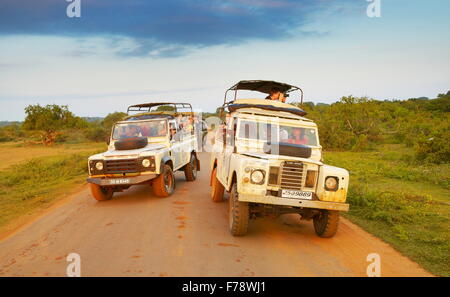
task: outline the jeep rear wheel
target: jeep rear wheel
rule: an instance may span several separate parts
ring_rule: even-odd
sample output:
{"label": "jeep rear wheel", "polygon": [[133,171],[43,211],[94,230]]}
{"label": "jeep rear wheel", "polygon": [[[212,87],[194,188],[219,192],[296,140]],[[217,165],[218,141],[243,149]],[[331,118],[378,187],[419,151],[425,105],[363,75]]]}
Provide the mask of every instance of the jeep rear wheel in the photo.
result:
{"label": "jeep rear wheel", "polygon": [[239,202],[239,195],[237,191],[237,183],[233,184],[229,200],[229,225],[230,233],[234,236],[244,236],[247,232],[249,220],[249,204],[246,202]]}
{"label": "jeep rear wheel", "polygon": [[214,168],[211,175],[211,197],[214,202],[219,202],[223,201],[224,189],[225,191],[224,187],[217,178],[217,168]]}
{"label": "jeep rear wheel", "polygon": [[162,171],[158,177],[154,179],[153,184],[153,192],[156,196],[161,197],[167,197],[171,195],[174,191],[175,186],[175,182],[174,175],[172,169],[169,165],[165,164]]}
{"label": "jeep rear wheel", "polygon": [[320,214],[316,215],[313,219],[314,228],[317,235],[324,238],[329,238],[333,237],[336,233],[338,228],[339,222],[339,211],[327,210],[320,210]]}
{"label": "jeep rear wheel", "polygon": [[96,184],[92,184],[91,182],[90,186],[91,192],[94,198],[98,201],[106,201],[111,199],[113,195],[114,192],[112,188],[108,187],[102,187]]}
{"label": "jeep rear wheel", "polygon": [[197,159],[195,155],[196,154],[191,154],[191,158],[189,163],[185,166],[184,170],[185,176],[187,181],[195,181],[197,176]]}

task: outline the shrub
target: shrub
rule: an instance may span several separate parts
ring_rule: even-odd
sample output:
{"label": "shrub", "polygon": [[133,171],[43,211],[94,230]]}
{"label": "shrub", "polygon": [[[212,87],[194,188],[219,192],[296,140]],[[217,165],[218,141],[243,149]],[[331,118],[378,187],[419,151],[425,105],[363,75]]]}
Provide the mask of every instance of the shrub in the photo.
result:
{"label": "shrub", "polygon": [[427,138],[423,137],[417,142],[415,147],[416,155],[417,160],[422,161],[438,164],[445,163],[450,163],[450,127],[442,131],[435,132],[432,137]]}

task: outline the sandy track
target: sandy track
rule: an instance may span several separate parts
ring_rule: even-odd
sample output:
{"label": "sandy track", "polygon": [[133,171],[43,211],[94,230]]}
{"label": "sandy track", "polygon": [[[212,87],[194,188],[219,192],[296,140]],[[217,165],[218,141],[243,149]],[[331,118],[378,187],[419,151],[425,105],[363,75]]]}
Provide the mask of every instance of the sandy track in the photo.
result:
{"label": "sandy track", "polygon": [[98,203],[91,197],[87,187],[67,202],[18,232],[0,242],[0,276],[64,276],[67,267],[66,256],[73,252],[80,254],[82,276],[366,276],[366,258],[369,253],[378,253],[381,257],[382,276],[426,276],[430,275],[416,264],[401,255],[388,245],[343,218],[338,233],[333,239],[316,238],[311,222],[300,221],[296,215],[288,215],[275,219],[260,219],[252,222],[247,237],[232,237],[227,230],[227,201],[216,204],[209,200],[209,155],[201,153],[202,169],[196,182],[187,183],[182,173],[176,173],[177,185],[176,193],[168,198],[158,198],[152,195],[150,187],[144,186],[135,187],[123,193],[117,193],[112,201]]}

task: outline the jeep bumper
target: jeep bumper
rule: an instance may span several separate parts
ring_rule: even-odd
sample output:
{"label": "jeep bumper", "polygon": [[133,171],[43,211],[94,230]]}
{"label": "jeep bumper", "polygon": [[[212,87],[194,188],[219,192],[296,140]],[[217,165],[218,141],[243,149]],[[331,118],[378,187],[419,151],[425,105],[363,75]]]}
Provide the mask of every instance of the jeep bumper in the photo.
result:
{"label": "jeep bumper", "polygon": [[157,174],[147,174],[149,175],[144,175],[129,177],[119,177],[115,178],[109,177],[98,177],[88,178],[86,182],[96,184],[100,186],[124,186],[135,185],[143,183],[153,179],[157,177]]}
{"label": "jeep bumper", "polygon": [[349,211],[349,204],[346,203],[330,202],[315,200],[308,200],[294,199],[284,198],[272,196],[264,196],[244,194],[239,194],[239,201],[243,202],[247,202],[265,204],[277,205],[298,207],[320,209],[334,210],[341,211]]}

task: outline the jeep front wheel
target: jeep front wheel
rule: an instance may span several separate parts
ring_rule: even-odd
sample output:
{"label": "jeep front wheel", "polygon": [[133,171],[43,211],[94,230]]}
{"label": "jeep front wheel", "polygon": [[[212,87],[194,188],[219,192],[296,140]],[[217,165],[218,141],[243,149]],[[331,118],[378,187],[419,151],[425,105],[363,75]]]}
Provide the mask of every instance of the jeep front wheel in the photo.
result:
{"label": "jeep front wheel", "polygon": [[96,184],[92,184],[91,182],[90,186],[91,192],[94,198],[98,201],[106,201],[111,199],[113,195],[114,192],[112,188],[110,187],[102,187]]}
{"label": "jeep front wheel", "polygon": [[217,168],[214,168],[211,174],[211,197],[214,202],[219,202],[223,201],[224,189],[225,191],[224,187],[217,178]]}
{"label": "jeep front wheel", "polygon": [[190,162],[185,166],[184,170],[185,176],[187,181],[195,181],[197,176],[197,160],[195,154],[191,154]]}
{"label": "jeep front wheel", "polygon": [[153,192],[156,196],[161,197],[166,197],[170,196],[173,192],[175,187],[175,182],[174,175],[172,169],[169,165],[165,164],[162,171],[158,177],[154,179],[153,184]]}
{"label": "jeep front wheel", "polygon": [[320,213],[313,218],[313,222],[315,231],[318,236],[325,238],[329,238],[333,237],[336,233],[338,228],[339,222],[339,211],[327,210],[321,210]]}
{"label": "jeep front wheel", "polygon": [[239,195],[237,191],[237,183],[233,184],[229,200],[229,225],[230,233],[234,236],[244,236],[247,232],[249,220],[249,204],[246,202],[239,202]]}

